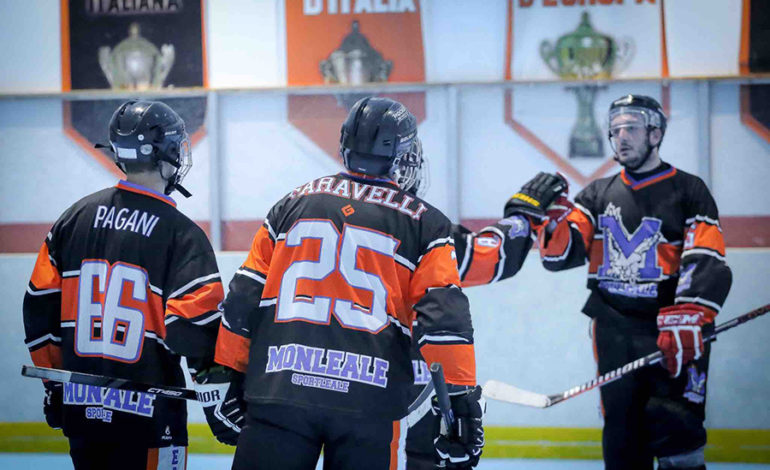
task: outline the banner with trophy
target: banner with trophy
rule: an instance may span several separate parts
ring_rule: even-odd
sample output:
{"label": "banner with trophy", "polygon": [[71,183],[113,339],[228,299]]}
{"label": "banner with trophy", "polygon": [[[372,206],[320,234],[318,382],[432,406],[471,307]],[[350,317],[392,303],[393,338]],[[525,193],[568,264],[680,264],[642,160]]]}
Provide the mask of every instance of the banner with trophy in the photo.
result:
{"label": "banner with trophy", "polygon": [[[286,57],[288,85],[356,85],[391,82],[422,82],[426,79],[420,6],[418,0],[403,0],[387,2],[343,2],[318,0],[286,1]],[[356,101],[369,93],[339,93],[341,94],[293,95],[288,96],[288,116],[291,123],[326,154],[341,164],[338,154],[340,124]],[[421,122],[425,117],[425,95],[421,93],[383,94],[404,103]]]}
{"label": "banner with trophy", "polygon": [[[102,89],[129,91],[141,91],[180,87],[207,87],[203,14],[203,0],[176,0],[121,2],[102,0],[64,0],[62,4],[62,50],[61,54],[63,91]],[[107,124],[113,112],[123,100],[80,100],[62,102],[65,133],[108,170],[118,176],[122,176],[113,163],[111,155],[105,150],[93,149],[94,143],[103,143],[107,137]],[[184,120],[194,145],[204,134],[206,98],[167,98],[159,97],[177,111]]]}
{"label": "banner with trophy", "polygon": [[[511,40],[507,47],[506,78],[520,80],[607,80],[626,77],[665,77],[668,72],[663,34],[661,6],[653,1],[590,5],[578,8],[577,2],[536,2],[532,0],[510,0],[508,22]],[[531,93],[520,87],[508,88],[505,95],[505,123],[550,161],[574,183],[580,186],[609,172],[615,165],[606,144],[606,133],[603,114],[610,101],[626,91],[621,87],[588,83],[566,86],[540,87],[538,103],[530,103]],[[552,124],[538,131],[539,122],[546,119]],[[656,91],[646,93],[655,96],[662,94],[658,86]],[[666,108],[668,104],[667,96],[663,96]],[[555,106],[543,106],[547,101]]]}
{"label": "banner with trophy", "polygon": [[[740,74],[748,75],[756,73],[770,73],[770,17],[767,13],[767,7],[765,2],[744,0],[748,4],[744,5],[741,37],[740,62]],[[763,139],[770,143],[770,85],[764,84],[749,84],[740,86],[740,102],[741,122]]]}

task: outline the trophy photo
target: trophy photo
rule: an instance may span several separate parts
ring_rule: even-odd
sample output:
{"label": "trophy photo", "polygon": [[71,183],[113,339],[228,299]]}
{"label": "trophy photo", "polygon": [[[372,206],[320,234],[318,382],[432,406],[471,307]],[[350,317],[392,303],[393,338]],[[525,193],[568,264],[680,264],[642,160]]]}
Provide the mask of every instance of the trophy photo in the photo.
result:
{"label": "trophy photo", "polygon": [[[577,29],[558,38],[554,43],[543,41],[540,45],[540,55],[549,69],[561,78],[567,80],[596,79],[607,79],[627,66],[634,54],[634,47],[630,37],[618,40],[598,32],[592,27],[588,12],[583,12]],[[594,115],[594,106],[597,92],[605,87],[597,85],[579,85],[565,88],[575,94],[578,102],[578,113],[577,120],[570,135],[569,150],[569,158],[581,157],[604,158],[604,139]]]}
{"label": "trophy photo", "polygon": [[[394,63],[383,58],[382,54],[371,46],[368,40],[360,31],[359,21],[353,21],[351,31],[347,34],[338,48],[330,53],[327,59],[321,61],[319,65],[325,84],[359,85],[367,83],[387,82]],[[347,110],[359,99],[365,95],[357,94],[347,94],[337,96],[338,103]]]}
{"label": "trophy photo", "polygon": [[140,28],[138,23],[132,23],[129,27],[129,36],[117,44],[112,50],[107,46],[100,47],[98,51],[99,64],[112,89],[144,90],[161,88],[173,65],[175,56],[174,46],[167,44],[162,45],[160,50],[151,42],[140,35]]}

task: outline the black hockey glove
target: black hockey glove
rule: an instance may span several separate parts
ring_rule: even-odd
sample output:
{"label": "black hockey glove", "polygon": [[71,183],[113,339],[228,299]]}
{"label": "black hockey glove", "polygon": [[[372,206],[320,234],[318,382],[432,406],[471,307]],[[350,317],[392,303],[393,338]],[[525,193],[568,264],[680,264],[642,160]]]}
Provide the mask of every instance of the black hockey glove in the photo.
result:
{"label": "black hockey glove", "polygon": [[[443,420],[438,420],[440,428],[435,430],[434,435],[439,436],[434,439],[434,444],[436,452],[436,462],[438,467],[453,469],[469,469],[477,466],[485,443],[482,421],[486,406],[485,401],[482,396],[480,386],[473,387],[452,385],[448,384],[451,406],[455,418],[454,429],[448,433]],[[436,398],[433,397],[433,414],[440,414]]]}
{"label": "black hockey glove", "polygon": [[194,378],[196,391],[207,421],[214,435],[218,441],[228,445],[236,445],[245,417],[246,405],[243,399],[243,374],[224,366],[218,365],[203,370],[197,373]]}
{"label": "black hockey glove", "polygon": [[510,198],[506,204],[504,210],[504,217],[507,218],[516,214],[523,214],[532,217],[536,223],[544,221],[547,217],[546,209],[564,192],[568,189],[568,184],[565,178],[558,173],[552,174],[540,172],[532,179],[523,185],[521,189]]}
{"label": "black hockey glove", "polygon": [[48,426],[54,429],[61,429],[63,420],[63,384],[59,382],[48,381],[44,382],[45,394],[43,405],[43,409]]}

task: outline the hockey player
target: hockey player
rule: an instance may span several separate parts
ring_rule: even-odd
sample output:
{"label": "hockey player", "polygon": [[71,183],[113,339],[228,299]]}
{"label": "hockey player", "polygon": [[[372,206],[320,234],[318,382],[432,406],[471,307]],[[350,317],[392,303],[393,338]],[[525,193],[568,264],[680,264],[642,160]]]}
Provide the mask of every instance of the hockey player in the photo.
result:
{"label": "hockey player", "polygon": [[[220,440],[234,444],[239,418],[237,412],[226,417],[221,411],[224,397],[235,386],[230,373],[212,362],[221,313],[217,308],[224,295],[214,253],[203,231],[177,209],[169,194],[176,189],[189,196],[180,184],[192,165],[189,141],[183,121],[167,104],[149,101],[127,101],[115,111],[109,124],[109,138],[115,161],[127,177],[115,186],[94,193],[73,204],[54,224],[41,247],[24,300],[23,311],[27,345],[35,365],[110,376],[171,386],[184,386],[185,382],[179,356],[184,354],[190,367],[198,371],[198,381],[221,391],[220,398],[203,404],[206,417]],[[45,385],[44,413],[49,426],[62,430],[69,439],[70,453],[75,469],[185,469],[187,456],[186,402],[144,393],[49,381]]]}
{"label": "hockey player", "polygon": [[[532,246],[532,231],[528,218],[519,214],[514,214],[476,232],[457,224],[452,224],[452,231],[462,288],[488,284],[510,278],[518,272]],[[434,440],[438,434],[440,418],[437,414],[431,412],[430,399],[432,393],[427,401],[417,404],[408,417],[409,428],[406,442],[407,470],[431,470],[435,468],[434,455]],[[412,357],[415,380],[411,399],[416,399],[431,379],[427,364],[420,355],[418,350],[414,348]],[[412,189],[416,191],[422,181],[418,179]],[[563,191],[553,195],[552,200],[562,196]]]}
{"label": "hockey player", "polygon": [[[732,276],[725,260],[725,248],[716,205],[703,181],[660,160],[659,151],[668,120],[657,100],[641,95],[627,95],[612,102],[609,111],[609,139],[617,160],[623,168],[619,174],[592,182],[575,197],[575,209],[563,214],[567,217],[555,224],[539,224],[538,233],[542,262],[548,270],[563,270],[589,263],[588,286],[591,293],[582,311],[592,319],[592,332],[600,376],[659,348],[664,354],[666,368],[646,368],[600,389],[604,415],[603,452],[606,469],[652,469],[656,457],[660,469],[705,469],[704,456],[706,432],[703,426],[710,347],[702,342],[703,333],[713,329],[713,322],[728,294]],[[539,195],[551,193],[557,176],[541,174],[529,183],[506,206],[507,214],[538,212]]]}
{"label": "hockey player", "polygon": [[467,298],[461,292],[450,223],[442,213],[408,191],[414,183],[420,160],[416,118],[401,104],[386,98],[365,98],[355,103],[342,127],[340,151],[348,172],[319,178],[293,190],[273,206],[256,235],[246,261],[233,278],[224,307],[224,319],[217,345],[217,362],[246,373],[245,398],[248,403],[247,424],[240,435],[234,461],[234,469],[313,468],[323,447],[325,469],[373,469],[403,468],[407,410],[413,379],[410,351],[414,342],[428,361],[443,363],[460,437],[440,437],[436,446],[440,460],[455,468],[470,468],[477,465],[483,443],[481,388],[476,385],[473,333]]}

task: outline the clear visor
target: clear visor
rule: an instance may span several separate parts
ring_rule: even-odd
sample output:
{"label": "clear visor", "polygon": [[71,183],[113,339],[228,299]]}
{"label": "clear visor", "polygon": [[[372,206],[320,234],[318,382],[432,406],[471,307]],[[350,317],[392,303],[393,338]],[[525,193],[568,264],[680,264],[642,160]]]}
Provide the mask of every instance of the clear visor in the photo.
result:
{"label": "clear visor", "polygon": [[[638,126],[649,127],[661,127],[661,117],[658,113],[646,108],[634,106],[621,106],[611,110],[609,114],[609,123],[610,133],[616,125],[630,125],[633,123]],[[632,119],[617,119],[623,115],[629,116]]]}
{"label": "clear visor", "polygon": [[428,177],[428,167],[427,162],[423,156],[421,142],[419,138],[415,138],[409,145],[407,151],[397,156],[393,163],[390,174],[391,179],[402,189],[422,197],[427,190],[429,184]]}

